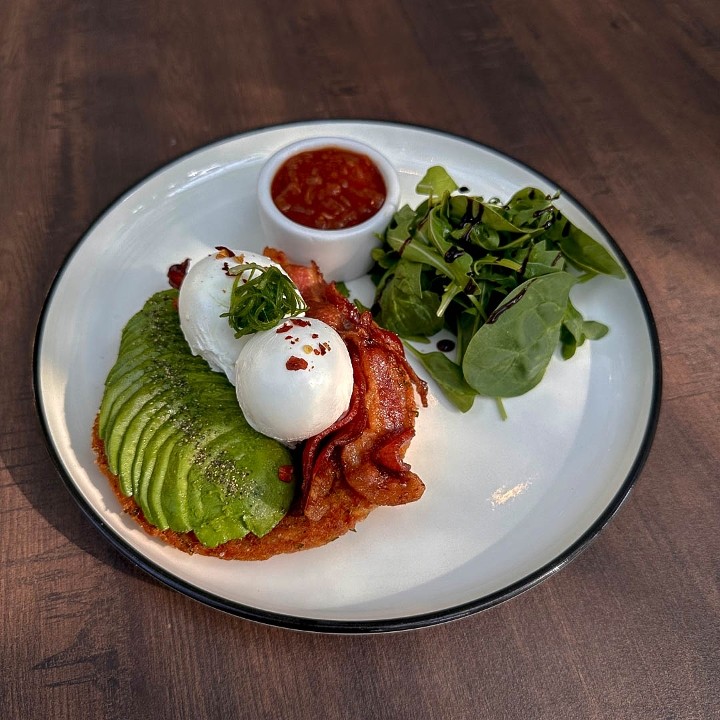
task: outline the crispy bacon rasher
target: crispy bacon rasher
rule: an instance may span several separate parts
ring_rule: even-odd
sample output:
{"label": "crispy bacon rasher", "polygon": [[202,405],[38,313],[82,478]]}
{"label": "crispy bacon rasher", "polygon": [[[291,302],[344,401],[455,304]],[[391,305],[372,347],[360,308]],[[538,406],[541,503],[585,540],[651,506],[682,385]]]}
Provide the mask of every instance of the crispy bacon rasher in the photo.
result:
{"label": "crispy bacon rasher", "polygon": [[414,432],[417,409],[415,391],[427,405],[427,385],[416,374],[407,361],[401,341],[396,335],[380,328],[374,321],[370,312],[360,313],[356,306],[339,293],[334,283],[326,283],[316,264],[306,266],[289,263],[284,253],[266,247],[265,254],[283,267],[299,289],[308,307],[307,316],[324,321],[336,330],[347,346],[354,369],[354,390],[348,412],[329,428],[306,442],[302,460],[302,512],[309,520],[320,520],[329,508],[328,498],[338,483],[345,483],[373,505],[397,505],[415,501],[423,494],[424,484],[403,459]]}

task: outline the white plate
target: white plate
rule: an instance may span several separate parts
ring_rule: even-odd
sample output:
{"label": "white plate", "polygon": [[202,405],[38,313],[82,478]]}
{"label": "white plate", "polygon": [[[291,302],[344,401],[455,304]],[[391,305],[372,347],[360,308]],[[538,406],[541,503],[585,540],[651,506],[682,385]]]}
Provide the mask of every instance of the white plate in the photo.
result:
{"label": "white plate", "polygon": [[[282,145],[314,135],[342,135],[374,145],[392,160],[400,173],[403,202],[418,203],[414,187],[429,165],[441,164],[474,194],[508,197],[518,188],[532,184],[550,193],[558,186],[534,171],[494,150],[457,137],[406,125],[345,121],[295,124],[254,131],[191,153],[148,178],[118,201],[87,233],[64,263],[49,294],[38,331],[35,360],[37,402],[50,445],[70,491],[103,534],[130,559],[173,588],[216,608],[247,618],[285,627],[334,632],[366,632],[413,628],[457,618],[491,606],[529,588],[564,565],[603,527],[628,493],[647,455],[657,419],[660,391],[660,359],[654,322],[641,287],[620,251],[600,225],[565,193],[559,203],[567,216],[610,249],[629,273],[626,281],[602,277],[573,289],[573,302],[588,316],[612,327],[605,339],[583,345],[571,361],[553,360],[541,385],[526,396],[505,401],[509,419],[502,423],[493,401],[479,399],[470,413],[462,415],[447,404],[431,383],[430,407],[421,412],[408,459],[428,486],[423,499],[408,506],[378,509],[354,531],[325,547],[253,563],[189,556],[150,537],[122,512],[107,482],[96,467],[89,437],[107,373],[115,359],[122,327],[152,293],[166,287],[167,267],[187,257],[199,257],[218,245],[253,250],[264,247],[255,204],[255,183],[264,160]],[[356,296],[372,292],[368,279],[350,284]]]}

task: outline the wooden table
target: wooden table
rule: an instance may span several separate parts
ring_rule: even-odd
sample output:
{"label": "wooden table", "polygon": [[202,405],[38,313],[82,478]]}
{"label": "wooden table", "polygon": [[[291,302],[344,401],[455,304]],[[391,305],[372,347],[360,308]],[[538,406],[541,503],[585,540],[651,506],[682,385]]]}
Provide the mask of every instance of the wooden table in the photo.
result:
{"label": "wooden table", "polygon": [[[330,0],[285,1],[139,2],[7,0],[0,5],[0,433],[0,666],[0,717],[15,718],[710,718],[720,716],[720,391],[717,337],[720,330],[720,245],[716,236],[720,185],[720,13],[717,4],[696,0],[686,2],[545,0],[433,3],[369,0],[339,9]],[[402,634],[345,636],[299,633],[252,623],[212,610],[154,581],[111,548],[86,519],[65,488],[46,448],[32,389],[33,340],[46,293],[64,258],[94,219],[125,190],[165,163],[219,138],[275,123],[322,118],[364,118],[412,123],[447,131],[496,147],[554,179],[598,217],[625,253],[641,280],[657,321],[664,368],[663,405],[654,445],[634,490],[614,520],[584,554],[548,581],[508,602],[460,621]]]}

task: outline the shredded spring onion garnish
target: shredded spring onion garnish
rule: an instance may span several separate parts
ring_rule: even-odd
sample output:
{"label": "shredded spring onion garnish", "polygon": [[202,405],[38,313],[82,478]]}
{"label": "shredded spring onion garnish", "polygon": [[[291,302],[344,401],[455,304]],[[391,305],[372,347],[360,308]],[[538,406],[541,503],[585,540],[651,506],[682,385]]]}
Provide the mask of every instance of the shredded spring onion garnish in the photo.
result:
{"label": "shredded spring onion garnish", "polygon": [[[260,331],[272,329],[284,318],[297,316],[305,312],[307,308],[291,280],[275,266],[264,267],[254,263],[247,263],[229,267],[227,274],[235,277],[231,294],[229,312],[223,313],[220,317],[226,317],[237,338]],[[247,277],[242,276],[249,271]]]}

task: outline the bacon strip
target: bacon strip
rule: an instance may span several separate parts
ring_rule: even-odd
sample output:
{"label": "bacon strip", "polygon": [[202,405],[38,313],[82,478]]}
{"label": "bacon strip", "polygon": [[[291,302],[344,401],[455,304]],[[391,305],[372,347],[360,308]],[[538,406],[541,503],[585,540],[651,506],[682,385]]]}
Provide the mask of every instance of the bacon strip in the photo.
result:
{"label": "bacon strip", "polygon": [[360,313],[356,307],[341,295],[333,283],[326,283],[316,264],[309,267],[289,263],[284,253],[267,248],[264,253],[283,266],[299,289],[308,307],[307,315],[327,323],[339,333],[348,348],[353,367],[355,385],[349,409],[345,415],[324,432],[308,440],[303,451],[302,511],[310,520],[320,520],[328,510],[330,494],[338,483],[345,483],[373,505],[399,505],[417,500],[424,492],[424,484],[403,459],[415,432],[414,424],[417,413],[416,391],[423,405],[427,406],[427,385],[416,374],[407,361],[401,341],[396,335],[379,327],[368,312]]}

